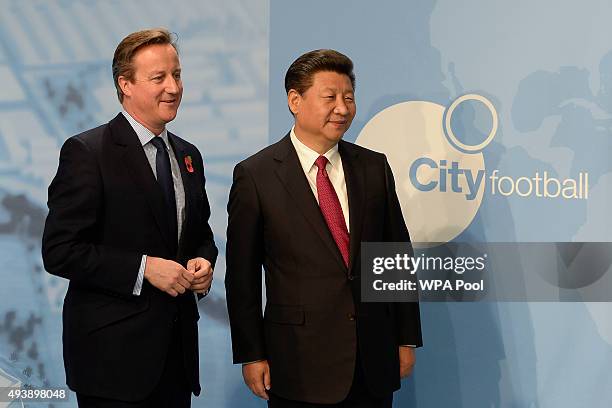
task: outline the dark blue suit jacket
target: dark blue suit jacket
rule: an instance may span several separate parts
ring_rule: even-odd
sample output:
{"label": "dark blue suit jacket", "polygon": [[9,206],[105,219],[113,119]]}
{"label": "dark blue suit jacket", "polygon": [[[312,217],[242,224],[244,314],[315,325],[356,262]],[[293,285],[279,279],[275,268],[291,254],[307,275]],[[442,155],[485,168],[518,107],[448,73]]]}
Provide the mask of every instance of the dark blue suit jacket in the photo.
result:
{"label": "dark blue suit jacket", "polygon": [[[209,224],[210,209],[206,193],[202,158],[196,147],[175,135],[167,133],[180,167],[186,196],[186,217],[178,244],[172,239],[163,196],[137,135],[124,116],[120,114],[108,123],[68,139],[61,149],[58,171],[49,188],[48,205],[49,211],[44,230],[42,251],[45,268],[51,273],[70,280],[63,307],[63,346],[67,383],[72,390],[88,395],[130,401],[144,399],[159,382],[170,341],[174,319],[179,320],[185,360],[186,374],[194,394],[199,395],[197,324],[199,317],[195,295],[189,291],[175,298],[155,288],[145,280],[139,297],[132,294],[143,254],[175,260],[185,266],[188,258],[203,257],[214,263],[218,253]],[[193,172],[187,171],[185,159],[188,155],[192,158]]]}

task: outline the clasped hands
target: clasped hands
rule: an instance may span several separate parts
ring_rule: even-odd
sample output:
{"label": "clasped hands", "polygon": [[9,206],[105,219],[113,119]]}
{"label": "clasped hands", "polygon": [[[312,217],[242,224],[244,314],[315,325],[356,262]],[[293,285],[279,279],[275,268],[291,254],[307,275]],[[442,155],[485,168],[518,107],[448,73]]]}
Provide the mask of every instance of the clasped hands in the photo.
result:
{"label": "clasped hands", "polygon": [[152,285],[174,297],[189,290],[199,294],[206,294],[211,285],[213,277],[213,271],[211,263],[207,260],[201,257],[190,259],[187,264],[186,268],[176,262],[162,258],[147,256],[144,278],[148,280]]}

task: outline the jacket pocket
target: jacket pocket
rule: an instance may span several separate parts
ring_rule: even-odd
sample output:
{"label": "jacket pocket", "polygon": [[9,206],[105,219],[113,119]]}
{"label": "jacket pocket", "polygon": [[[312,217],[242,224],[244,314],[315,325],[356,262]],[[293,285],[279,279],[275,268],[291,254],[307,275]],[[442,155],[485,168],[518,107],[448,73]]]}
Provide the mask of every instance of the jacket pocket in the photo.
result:
{"label": "jacket pocket", "polygon": [[137,303],[131,302],[127,302],[117,299],[103,305],[88,313],[85,317],[85,321],[86,331],[90,334],[97,331],[135,316],[146,311],[149,307],[149,300],[147,299]]}

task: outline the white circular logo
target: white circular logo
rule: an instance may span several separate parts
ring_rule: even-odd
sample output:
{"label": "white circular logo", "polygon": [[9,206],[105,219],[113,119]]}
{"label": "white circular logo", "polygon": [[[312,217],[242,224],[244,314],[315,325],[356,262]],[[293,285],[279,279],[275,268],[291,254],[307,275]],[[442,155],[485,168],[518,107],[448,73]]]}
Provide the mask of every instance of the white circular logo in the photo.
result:
{"label": "white circular logo", "polygon": [[[482,95],[470,94],[459,97],[448,107],[425,101],[409,101],[390,106],[374,116],[361,131],[356,141],[359,145],[384,153],[387,157],[396,181],[396,188],[403,214],[413,242],[420,243],[449,242],[465,230],[473,220],[481,204],[485,188],[485,171],[484,158],[481,152],[494,138],[498,125],[497,113],[492,103]],[[452,115],[458,105],[466,101],[476,101],[482,103],[489,110],[492,117],[491,131],[484,141],[476,145],[465,144],[456,137],[451,127]]]}

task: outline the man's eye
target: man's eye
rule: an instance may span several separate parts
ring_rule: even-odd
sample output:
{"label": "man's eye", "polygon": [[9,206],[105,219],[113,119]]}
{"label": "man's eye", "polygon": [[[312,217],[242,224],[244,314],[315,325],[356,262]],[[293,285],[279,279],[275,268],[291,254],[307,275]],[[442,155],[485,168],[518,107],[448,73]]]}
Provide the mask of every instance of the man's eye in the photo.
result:
{"label": "man's eye", "polygon": [[352,102],[354,98],[352,97],[345,97],[345,100],[350,101]]}
{"label": "man's eye", "polygon": [[162,77],[160,76],[155,76],[157,77],[153,77],[152,80],[157,82],[162,80]]}
{"label": "man's eye", "polygon": [[174,76],[174,78],[178,80],[181,79],[181,73],[175,73]]}

